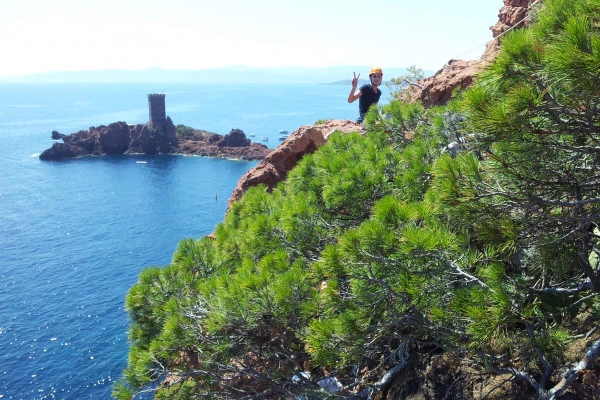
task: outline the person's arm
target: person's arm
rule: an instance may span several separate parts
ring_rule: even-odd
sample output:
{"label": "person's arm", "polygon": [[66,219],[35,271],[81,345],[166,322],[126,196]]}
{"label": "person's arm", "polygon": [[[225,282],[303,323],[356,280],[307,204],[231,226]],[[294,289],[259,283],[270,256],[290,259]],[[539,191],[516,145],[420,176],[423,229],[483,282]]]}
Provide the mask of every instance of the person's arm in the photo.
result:
{"label": "person's arm", "polygon": [[351,103],[360,98],[362,94],[362,90],[356,90],[358,82],[359,76],[360,78],[360,72],[357,77],[355,73],[354,74],[353,72],[354,76],[352,80],[352,87],[348,97],[348,103]]}

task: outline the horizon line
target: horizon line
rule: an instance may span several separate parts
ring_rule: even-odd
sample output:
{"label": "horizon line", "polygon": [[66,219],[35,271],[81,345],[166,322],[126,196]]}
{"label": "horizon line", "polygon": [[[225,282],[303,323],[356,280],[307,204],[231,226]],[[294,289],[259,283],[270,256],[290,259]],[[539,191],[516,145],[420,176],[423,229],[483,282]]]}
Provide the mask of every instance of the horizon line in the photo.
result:
{"label": "horizon line", "polygon": [[[174,72],[192,72],[215,71],[221,70],[226,71],[257,70],[255,71],[283,70],[288,69],[321,70],[337,68],[368,68],[371,66],[367,64],[360,65],[356,64],[339,64],[324,66],[305,66],[301,65],[279,66],[269,66],[263,67],[240,64],[234,64],[230,65],[201,68],[167,68],[156,66],[145,67],[141,69],[127,68],[82,69],[78,70],[53,70],[34,72],[18,75],[0,75],[0,79],[19,79],[36,76],[59,74],[103,73],[117,72],[136,73],[157,71]],[[382,69],[406,69],[410,66],[387,66]],[[424,69],[422,71],[432,71]]]}

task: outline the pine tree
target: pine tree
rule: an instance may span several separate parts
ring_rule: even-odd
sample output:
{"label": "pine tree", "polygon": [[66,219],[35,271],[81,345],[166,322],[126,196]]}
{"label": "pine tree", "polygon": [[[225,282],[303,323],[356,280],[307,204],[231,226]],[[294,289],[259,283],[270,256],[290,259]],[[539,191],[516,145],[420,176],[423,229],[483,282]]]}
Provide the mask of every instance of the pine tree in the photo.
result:
{"label": "pine tree", "polygon": [[[455,354],[479,367],[484,374],[509,376],[506,382],[525,381],[531,389],[521,397],[556,398],[600,355],[600,315],[598,258],[600,186],[599,182],[600,0],[545,0],[531,28],[516,30],[502,37],[502,50],[496,61],[479,76],[474,87],[447,106],[426,109],[421,105],[396,101],[367,113],[368,134],[332,134],[327,144],[304,158],[270,194],[264,187],[253,187],[234,205],[212,239],[182,240],[169,266],[145,269],[128,294],[126,305],[131,318],[129,363],[122,380],[115,386],[115,397],[131,398],[150,390],[158,398],[336,398],[357,392],[364,397],[385,391],[403,368],[425,363],[429,353]],[[317,382],[334,376],[343,388],[338,393],[326,392]],[[579,356],[566,357],[564,349],[580,349]]]}

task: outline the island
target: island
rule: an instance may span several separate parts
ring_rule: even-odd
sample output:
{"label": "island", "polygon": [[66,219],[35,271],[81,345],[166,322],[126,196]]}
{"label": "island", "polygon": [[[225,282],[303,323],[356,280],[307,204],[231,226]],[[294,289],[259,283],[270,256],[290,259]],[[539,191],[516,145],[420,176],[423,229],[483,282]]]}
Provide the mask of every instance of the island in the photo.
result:
{"label": "island", "polygon": [[58,141],[40,154],[39,159],[47,161],[56,161],[89,156],[133,154],[174,154],[193,155],[248,160],[262,160],[271,150],[266,146],[249,140],[241,129],[233,129],[225,136],[181,125],[175,125],[170,117],[166,116],[165,99],[165,94],[148,94],[149,114],[149,122],[142,124],[130,125],[123,121],[115,122],[66,135],[56,131],[52,131],[52,139]]}

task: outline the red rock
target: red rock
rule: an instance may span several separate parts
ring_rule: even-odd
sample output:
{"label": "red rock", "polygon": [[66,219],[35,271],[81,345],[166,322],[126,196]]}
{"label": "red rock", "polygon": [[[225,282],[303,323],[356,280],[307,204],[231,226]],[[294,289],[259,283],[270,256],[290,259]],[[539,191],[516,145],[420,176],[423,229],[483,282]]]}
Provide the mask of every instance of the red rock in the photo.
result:
{"label": "red rock", "polygon": [[254,143],[247,139],[243,131],[239,129],[232,129],[229,134],[223,136],[213,133],[197,130],[193,130],[179,140],[178,148],[178,152],[182,154],[249,160],[259,160],[264,158],[270,151],[268,147],[262,144]]}
{"label": "red rock", "polygon": [[168,116],[166,122],[156,127],[151,128],[148,124],[128,125],[124,122],[116,122],[107,126],[91,127],[87,131],[83,130],[66,136],[53,130],[52,138],[56,140],[62,139],[64,143],[54,143],[52,147],[44,151],[39,158],[43,160],[60,160],[80,157],[88,155],[119,154],[156,154],[160,153],[169,154],[180,154],[251,160],[258,160],[264,158],[270,151],[267,146],[249,141],[242,130],[235,129],[225,136],[198,130],[193,130],[183,138],[177,138],[176,128]]}
{"label": "red rock", "polygon": [[128,125],[124,122],[111,123],[107,128],[100,131],[98,140],[104,153],[109,154],[124,154],[128,149],[130,145],[130,130]]}
{"label": "red rock", "polygon": [[529,22],[526,17],[529,10],[539,0],[504,0],[504,5],[500,10],[498,16],[499,20],[494,26],[490,27],[494,39],[486,44],[486,49],[480,59],[471,61],[451,60],[441,69],[432,76],[415,83],[402,92],[401,99],[405,100],[422,102],[425,106],[444,105],[452,98],[452,93],[457,89],[464,89],[472,84],[474,76],[486,65],[494,59],[500,47],[498,37],[510,29],[522,25],[526,26]]}
{"label": "red rock", "polygon": [[309,125],[303,126],[296,130],[283,142],[278,147],[272,151],[255,167],[250,170],[240,179],[229,200],[229,206],[240,198],[249,187],[264,184],[270,190],[286,178],[288,171],[292,169],[304,155],[312,153],[327,141],[327,136],[335,131],[350,132],[363,132],[361,125],[353,121],[341,120],[332,120],[320,125]]}
{"label": "red rock", "polygon": [[156,126],[148,124],[140,124],[132,126],[130,130],[131,139],[129,147],[126,152],[129,153],[142,153],[146,154],[171,153],[176,152],[178,147],[178,139],[176,133],[176,128],[169,116],[165,122]]}
{"label": "red rock", "polygon": [[243,131],[239,129],[232,129],[229,134],[225,135],[222,140],[221,140],[216,144],[220,147],[244,147],[250,145],[250,140],[246,138],[246,137]]}
{"label": "red rock", "polygon": [[402,93],[402,99],[412,101],[420,101],[427,107],[446,104],[451,98],[454,90],[458,88],[463,89],[471,85],[475,74],[480,70],[482,63],[477,61],[450,60],[442,69],[436,72],[433,76],[415,83]]}

